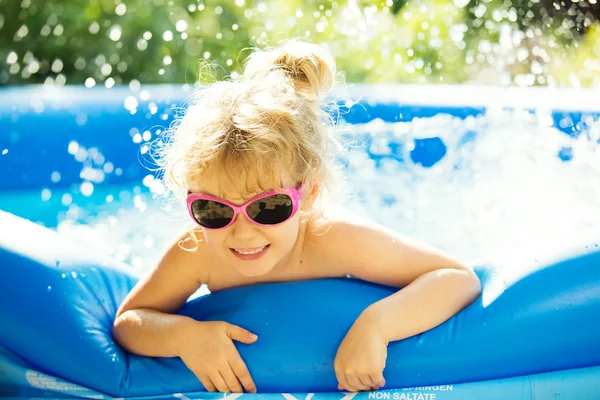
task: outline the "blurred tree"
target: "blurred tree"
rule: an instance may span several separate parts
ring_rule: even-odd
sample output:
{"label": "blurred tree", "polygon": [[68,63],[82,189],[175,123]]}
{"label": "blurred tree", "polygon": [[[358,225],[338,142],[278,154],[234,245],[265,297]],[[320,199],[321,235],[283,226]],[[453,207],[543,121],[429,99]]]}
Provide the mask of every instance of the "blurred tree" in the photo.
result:
{"label": "blurred tree", "polygon": [[0,24],[0,58],[4,62],[7,58],[18,59],[0,73],[0,83],[42,83],[49,77],[65,80],[69,83],[84,83],[89,77],[98,83],[112,79],[112,84],[118,84],[136,79],[145,82],[174,82],[195,81],[198,73],[197,61],[201,59],[218,58],[238,62],[235,56],[249,40],[244,18],[239,21],[242,25],[234,34],[231,28],[234,20],[238,20],[233,3],[220,1],[217,7],[207,7],[186,1],[178,1],[178,6],[172,1],[156,0],[127,0],[121,3],[110,0],[82,0],[65,2],[60,0],[30,0],[14,1],[0,0],[0,15],[4,16],[4,24]]}
{"label": "blurred tree", "polygon": [[[548,0],[412,0],[305,0],[98,0],[0,0],[0,85],[34,83],[104,85],[108,87],[138,81],[142,83],[195,82],[200,74],[204,82],[241,72],[243,61],[252,48],[290,37],[302,37],[329,47],[350,82],[382,82],[455,83],[473,81],[508,84],[573,84],[573,71],[557,61],[570,59],[577,48],[577,63],[584,71],[575,73],[580,85],[593,85],[600,75],[595,66],[600,54],[589,37],[595,38],[598,5],[589,0],[548,8]],[[579,42],[586,44],[587,49],[580,49]]]}

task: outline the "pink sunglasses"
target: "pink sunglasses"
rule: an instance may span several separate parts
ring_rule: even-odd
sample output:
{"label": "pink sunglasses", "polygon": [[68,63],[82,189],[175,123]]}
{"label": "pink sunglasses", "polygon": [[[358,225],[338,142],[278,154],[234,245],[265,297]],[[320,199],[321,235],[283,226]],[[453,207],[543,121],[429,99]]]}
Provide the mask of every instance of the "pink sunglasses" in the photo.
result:
{"label": "pink sunglasses", "polygon": [[205,194],[197,193],[190,193],[187,198],[187,206],[191,217],[202,227],[208,229],[221,229],[231,225],[239,213],[244,214],[249,220],[258,225],[265,226],[273,226],[284,222],[294,216],[298,210],[301,197],[302,185],[298,189],[291,187],[283,187],[283,193],[274,190],[255,196],[242,205],[238,206],[220,198]]}

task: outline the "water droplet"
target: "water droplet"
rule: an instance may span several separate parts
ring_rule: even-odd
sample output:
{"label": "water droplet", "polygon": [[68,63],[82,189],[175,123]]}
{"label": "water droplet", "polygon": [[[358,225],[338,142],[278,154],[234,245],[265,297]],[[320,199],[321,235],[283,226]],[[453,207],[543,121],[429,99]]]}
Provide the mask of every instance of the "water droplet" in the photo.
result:
{"label": "water droplet", "polygon": [[64,193],[61,199],[61,203],[65,206],[69,206],[72,202],[72,196],[68,193]]}
{"label": "water droplet", "polygon": [[42,190],[41,195],[42,201],[47,201],[51,198],[52,192],[48,189],[47,188]]}
{"label": "water droplet", "polygon": [[90,182],[86,182],[88,181],[81,183],[80,188],[81,194],[87,197],[91,196],[94,190],[94,185]]}
{"label": "water droplet", "polygon": [[55,260],[55,266],[58,267],[59,267],[60,264],[60,260]]}
{"label": "water droplet", "polygon": [[53,171],[51,175],[51,181],[54,183],[56,183],[60,181],[61,177],[60,173],[57,171]]}
{"label": "water droplet", "polygon": [[75,278],[73,279],[77,278],[78,275],[77,274],[75,271],[72,271],[71,274],[72,278]]}
{"label": "water droplet", "polygon": [[52,291],[52,287],[50,286],[47,287],[47,292],[51,292]]}
{"label": "water droplet", "polygon": [[109,76],[110,75],[112,71],[112,66],[109,64],[107,63],[101,66],[100,72],[105,76]]}
{"label": "water droplet", "polygon": [[125,4],[121,3],[117,5],[115,9],[115,14],[120,15],[118,16],[123,16],[126,12],[127,8]]}
{"label": "water droplet", "polygon": [[61,275],[62,278],[66,278],[66,274],[64,273],[62,274]]}
{"label": "water droplet", "polygon": [[119,25],[115,25],[110,29],[109,34],[109,38],[114,41],[118,41],[121,37],[122,33],[121,27]]}
{"label": "water droplet", "polygon": [[469,2],[468,1],[460,0],[454,0],[453,3],[456,7],[461,8],[463,8],[467,6]]}
{"label": "water droplet", "polygon": [[176,24],[176,30],[179,32],[184,32],[188,27],[188,23],[184,20],[179,20]]}
{"label": "water droplet", "polygon": [[124,102],[124,106],[127,110],[131,111],[138,107],[138,102],[136,98],[132,96],[128,96],[125,100]]}
{"label": "water droplet", "polygon": [[560,393],[558,392],[555,393],[555,398],[559,398],[560,397]]}

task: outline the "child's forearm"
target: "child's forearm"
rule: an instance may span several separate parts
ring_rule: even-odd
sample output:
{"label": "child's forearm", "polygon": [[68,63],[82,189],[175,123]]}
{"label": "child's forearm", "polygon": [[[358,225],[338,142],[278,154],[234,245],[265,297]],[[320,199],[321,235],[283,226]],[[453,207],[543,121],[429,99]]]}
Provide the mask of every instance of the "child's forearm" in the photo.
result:
{"label": "child's forearm", "polygon": [[377,324],[383,336],[388,342],[400,340],[413,336],[431,329],[441,324],[470,304],[478,297],[481,291],[481,286],[478,278],[473,272],[465,269],[440,269],[422,275],[401,290],[369,306],[358,319],[366,319],[365,323]]}
{"label": "child's forearm", "polygon": [[124,312],[116,318],[113,327],[113,335],[115,339],[122,347],[131,352],[140,355],[154,357],[174,357],[178,356],[177,344],[179,343],[178,337],[194,320],[187,317],[165,313],[150,309],[133,309]]}

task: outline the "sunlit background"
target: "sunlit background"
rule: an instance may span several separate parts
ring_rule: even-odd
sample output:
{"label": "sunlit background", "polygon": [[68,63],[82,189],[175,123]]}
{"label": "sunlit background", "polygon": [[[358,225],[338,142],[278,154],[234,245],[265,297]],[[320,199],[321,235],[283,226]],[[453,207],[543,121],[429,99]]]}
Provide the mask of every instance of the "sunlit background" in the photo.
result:
{"label": "sunlit background", "polygon": [[329,47],[350,82],[452,83],[476,82],[486,84],[529,86],[536,85],[583,87],[598,87],[600,83],[600,7],[595,0],[483,0],[315,1],[288,0],[284,1],[106,0],[75,1],[53,0],[0,0],[0,84],[25,84],[29,83],[102,85],[109,87],[120,84],[194,82],[199,76],[198,60],[210,60],[221,67],[205,73],[218,79],[240,70],[250,48],[289,37],[304,37]]}
{"label": "sunlit background", "polygon": [[[128,90],[122,102],[123,111],[161,119],[150,128],[136,127],[116,133],[130,144],[133,157],[148,151],[148,144],[160,139],[173,115],[168,105],[155,102],[156,83],[169,83],[187,94],[197,81],[209,82],[240,73],[251,49],[292,37],[302,37],[329,48],[348,84],[380,84],[376,87],[361,86],[362,95],[377,94],[404,106],[412,101],[401,84],[423,84],[419,97],[438,105],[475,86],[528,88],[542,100],[546,95],[533,91],[542,88],[569,88],[569,94],[558,107],[584,104],[587,111],[558,117],[544,107],[485,108],[459,116],[445,113],[406,119],[400,107],[395,117],[357,121],[341,128],[356,135],[358,144],[345,159],[348,191],[339,199],[347,206],[390,227],[436,245],[471,262],[494,261],[528,251],[535,257],[556,245],[600,232],[600,7],[595,0],[575,1],[530,0],[504,1],[431,0],[397,1],[270,1],[96,0],[84,1],[0,0],[0,86],[37,84],[49,89],[72,85],[91,90]],[[74,138],[60,148],[61,155],[75,159],[77,171],[43,170],[45,183],[22,190],[0,190],[0,207],[89,243],[140,269],[150,268],[165,244],[187,221],[181,206],[164,200],[162,187],[150,170],[127,183],[118,179],[126,172],[107,154],[111,148],[89,147]],[[0,159],[26,150],[16,147],[21,134],[9,124],[20,117],[16,107],[9,118],[0,119]],[[42,115],[55,103],[48,96],[31,102],[32,112]],[[457,84],[445,99],[429,84]],[[95,116],[77,113],[76,124],[85,130]],[[433,162],[416,161],[420,150],[428,153]],[[0,103],[10,104],[10,96],[0,90]],[[492,90],[479,98],[494,98]],[[56,132],[43,132],[51,139]]]}

